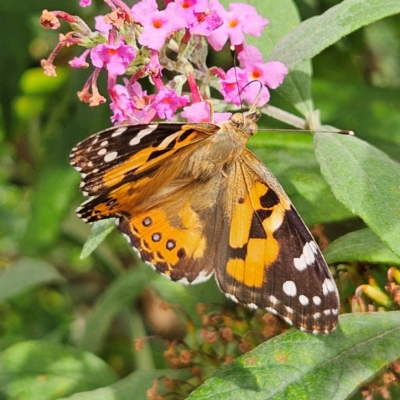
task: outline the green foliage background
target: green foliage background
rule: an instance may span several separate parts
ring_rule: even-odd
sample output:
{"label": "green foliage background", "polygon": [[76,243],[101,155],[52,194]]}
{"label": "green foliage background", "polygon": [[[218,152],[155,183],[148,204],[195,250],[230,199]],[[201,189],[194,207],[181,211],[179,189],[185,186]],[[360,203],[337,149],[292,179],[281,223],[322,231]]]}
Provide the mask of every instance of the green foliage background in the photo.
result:
{"label": "green foliage background", "polygon": [[[141,264],[122,238],[114,232],[87,258],[79,258],[91,229],[75,217],[74,210],[82,199],[78,190],[79,176],[68,164],[69,150],[80,140],[110,125],[108,107],[104,105],[93,109],[77,101],[76,92],[81,89],[90,72],[71,70],[67,63],[75,54],[73,49],[64,49],[56,59],[58,78],[45,77],[39,59],[46,58],[57,43],[58,33],[41,29],[38,20],[42,9],[64,10],[81,16],[90,22],[94,16],[108,11],[101,1],[86,9],[79,8],[76,0],[42,0],[31,2],[17,0],[0,2],[0,286],[0,399],[142,399],[156,377],[166,375],[185,379],[185,371],[171,371],[162,356],[163,344],[157,341],[138,352],[133,349],[133,340],[157,332],[149,316],[154,310],[145,306],[150,288],[159,294],[150,296],[150,305],[159,297],[183,308],[197,324],[196,303],[225,302],[213,281],[193,288],[169,282]],[[272,21],[263,37],[254,41],[267,59],[284,61],[292,73],[270,103],[301,118],[309,118],[314,107],[320,110],[323,124],[354,131],[357,139],[320,133],[313,136],[303,133],[259,132],[250,145],[278,178],[307,223],[323,225],[325,236],[333,243],[324,251],[328,263],[342,263],[335,270],[344,310],[350,312],[349,299],[359,285],[374,282],[376,291],[366,301],[387,313],[344,315],[337,332],[326,337],[316,337],[291,330],[265,343],[220,370],[190,397],[194,399],[214,398],[231,399],[244,397],[283,399],[361,398],[360,386],[383,372],[400,354],[399,340],[400,316],[384,289],[388,267],[400,265],[400,17],[398,0],[369,0],[265,1],[248,1]],[[265,116],[263,127],[287,127]],[[183,320],[173,315],[173,331],[181,330]],[[393,397],[399,396],[398,384],[388,387]],[[296,29],[298,12],[304,22]]]}

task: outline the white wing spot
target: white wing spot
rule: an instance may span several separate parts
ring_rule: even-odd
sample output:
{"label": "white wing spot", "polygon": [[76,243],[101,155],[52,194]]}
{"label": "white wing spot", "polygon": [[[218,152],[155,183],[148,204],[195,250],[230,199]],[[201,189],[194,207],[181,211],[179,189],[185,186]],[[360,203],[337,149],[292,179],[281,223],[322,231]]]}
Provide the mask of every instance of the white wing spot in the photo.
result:
{"label": "white wing spot", "polygon": [[231,300],[237,303],[238,303],[238,302],[237,298],[233,295],[229,293],[225,293],[225,296]]}
{"label": "white wing spot", "polygon": [[[133,249],[136,254],[140,259],[141,257],[141,255],[139,251],[136,247],[132,246]],[[123,235],[127,238],[129,238],[129,244],[131,244],[131,241],[128,235]]]}
{"label": "white wing spot", "polygon": [[127,127],[122,127],[117,129],[112,133],[111,137],[115,137],[120,135],[126,131],[127,129]]}
{"label": "white wing spot", "polygon": [[331,292],[335,292],[335,286],[334,282],[330,279],[327,279],[327,283],[328,291]]}
{"label": "white wing spot", "polygon": [[103,147],[107,146],[109,142],[107,141],[109,140],[105,140],[99,144],[101,145],[99,146]]}
{"label": "white wing spot", "polygon": [[307,306],[309,304],[309,300],[308,297],[307,297],[304,295],[300,295],[299,297],[299,301],[303,306]]}
{"label": "white wing spot", "polygon": [[102,156],[106,154],[107,153],[107,149],[103,148],[101,149],[96,153],[100,156]]}
{"label": "white wing spot", "polygon": [[[123,236],[127,241],[130,245],[131,244],[131,240],[129,236],[126,234],[121,232]],[[140,254],[136,248],[132,248],[137,252],[137,253],[140,257]]]}
{"label": "white wing spot", "polygon": [[[145,260],[142,261],[153,269],[157,271],[156,267],[150,262]],[[163,275],[165,276],[169,278],[169,276],[167,275]]]}
{"label": "white wing spot", "polygon": [[97,143],[99,139],[99,138],[97,135],[93,140],[91,144],[93,145]]}
{"label": "white wing spot", "polygon": [[315,320],[320,318],[321,317],[321,313],[317,312],[318,313],[313,314],[313,317]]}
{"label": "white wing spot", "polygon": [[327,309],[322,312],[327,316],[331,315],[331,310],[329,309]]}
{"label": "white wing spot", "polygon": [[266,307],[265,309],[267,309],[265,310],[275,315],[279,314],[278,313],[276,310],[270,307]]}
{"label": "white wing spot", "polygon": [[107,153],[109,154],[105,155],[104,160],[105,162],[109,162],[112,161],[118,156],[118,152],[114,151],[115,152]]}
{"label": "white wing spot", "polygon": [[282,317],[282,319],[290,325],[293,325],[293,322],[287,317]]}
{"label": "white wing spot", "polygon": [[285,281],[282,287],[285,294],[291,297],[295,297],[297,293],[297,289],[295,283],[292,281]]}
{"label": "white wing spot", "polygon": [[315,257],[313,248],[311,247],[311,243],[314,243],[312,242],[308,243],[307,242],[303,249],[303,254],[305,258],[307,265],[312,265],[315,261]]}
{"label": "white wing spot", "polygon": [[257,309],[258,309],[257,305],[253,303],[248,303],[247,306],[248,308],[256,310]]}
{"label": "white wing spot", "polygon": [[290,306],[285,306],[286,310],[289,314],[293,314],[294,312],[293,308],[289,307]]}
{"label": "white wing spot", "polygon": [[316,246],[314,242],[309,242],[304,245],[302,255],[298,258],[294,258],[294,265],[297,270],[301,271],[306,270],[307,266],[311,266],[315,261],[315,257],[314,252],[316,248]]}
{"label": "white wing spot", "polygon": [[153,125],[149,125],[148,128],[142,130],[138,132],[136,136],[130,140],[129,145],[134,146],[132,145],[136,145],[140,143],[141,139],[150,134],[159,126],[156,124],[151,124]]}
{"label": "white wing spot", "polygon": [[207,273],[206,271],[201,271],[197,277],[191,282],[189,283],[194,284],[195,284],[204,282],[208,280],[213,276],[213,272],[212,272],[208,274]]}
{"label": "white wing spot", "polygon": [[314,296],[313,299],[314,304],[318,306],[321,305],[322,301],[320,297],[318,296]]}
{"label": "white wing spot", "polygon": [[299,271],[302,271],[306,269],[307,267],[307,262],[306,262],[304,254],[302,254],[301,257],[297,258],[294,258],[294,264],[295,268]]}
{"label": "white wing spot", "polygon": [[335,290],[334,284],[333,283],[331,279],[327,278],[326,278],[323,283],[322,287],[323,293],[325,296],[329,294],[329,292],[334,292]]}
{"label": "white wing spot", "polygon": [[275,296],[271,295],[270,294],[269,299],[271,303],[271,304],[276,305],[279,301]]}

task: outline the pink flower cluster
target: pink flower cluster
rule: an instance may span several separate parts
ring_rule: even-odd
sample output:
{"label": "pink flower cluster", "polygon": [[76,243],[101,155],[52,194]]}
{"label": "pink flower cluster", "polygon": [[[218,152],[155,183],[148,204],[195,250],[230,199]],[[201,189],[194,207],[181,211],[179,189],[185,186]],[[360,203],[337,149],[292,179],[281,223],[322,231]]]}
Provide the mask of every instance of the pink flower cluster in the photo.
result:
{"label": "pink flower cluster", "polygon": [[[94,32],[78,17],[59,11],[43,11],[41,23],[45,28],[58,29],[61,18],[71,24],[72,31],[60,37],[60,42],[48,59],[41,61],[46,74],[56,76],[54,58],[62,47],[77,44],[87,48],[82,54],[69,62],[73,68],[86,68],[90,66],[89,57],[94,70],[84,87],[78,94],[79,98],[93,107],[107,101],[98,91],[97,80],[100,71],[106,70],[108,79],[108,92],[111,99],[112,120],[115,124],[128,123],[148,123],[157,118],[172,120],[178,110],[183,109],[181,116],[192,122],[210,121],[210,108],[206,102],[210,97],[210,87],[219,90],[226,102],[239,106],[242,99],[251,105],[259,95],[257,107],[265,104],[270,97],[268,88],[275,89],[281,84],[288,70],[281,62],[263,62],[261,53],[257,48],[246,44],[245,35],[259,36],[269,21],[258,14],[254,7],[244,3],[231,3],[229,12],[216,0],[165,0],[167,6],[161,11],[155,0],[141,0],[130,8],[121,0],[104,0],[111,9],[107,15],[96,17]],[[226,72],[217,67],[206,67],[207,45],[217,51],[221,50],[228,41],[237,50],[240,67],[235,67]],[[147,77],[155,88],[154,93],[148,94],[142,88],[141,83]],[[230,118],[228,113],[213,115],[215,121]],[[174,76],[168,82],[165,77],[165,70],[173,71]],[[91,0],[80,0],[80,6],[85,7],[91,5]],[[189,94],[182,94],[185,83],[189,88]],[[248,84],[257,80],[259,84]]]}

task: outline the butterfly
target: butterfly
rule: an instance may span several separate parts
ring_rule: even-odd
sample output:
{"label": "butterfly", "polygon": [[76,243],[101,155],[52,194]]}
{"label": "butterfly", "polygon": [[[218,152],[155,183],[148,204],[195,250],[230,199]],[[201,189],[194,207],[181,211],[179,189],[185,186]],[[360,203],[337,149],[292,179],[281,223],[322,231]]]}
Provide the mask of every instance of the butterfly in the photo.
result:
{"label": "butterfly", "polygon": [[251,110],[245,113],[235,113],[229,120],[219,123],[162,123],[116,126],[89,137],[72,149],[69,162],[81,173],[81,192],[90,198],[77,209],[78,216],[88,223],[114,217],[119,229],[143,260],[157,271],[175,281],[186,283],[200,283],[214,276],[221,290],[227,297],[252,309],[263,308],[303,331],[315,333],[330,333],[338,325],[339,297],[335,283],[317,244],[278,181],[266,167],[246,146],[248,139],[257,132],[258,111]]}

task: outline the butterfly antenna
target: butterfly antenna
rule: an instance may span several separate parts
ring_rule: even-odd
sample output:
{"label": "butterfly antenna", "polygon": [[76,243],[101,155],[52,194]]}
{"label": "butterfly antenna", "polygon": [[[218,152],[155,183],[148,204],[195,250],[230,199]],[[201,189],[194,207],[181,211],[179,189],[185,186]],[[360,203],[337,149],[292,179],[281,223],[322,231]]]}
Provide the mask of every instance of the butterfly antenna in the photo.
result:
{"label": "butterfly antenna", "polygon": [[237,67],[237,53],[235,48],[232,44],[230,47],[231,56],[233,60],[235,77],[238,90],[238,95],[240,103],[240,111],[242,115],[243,115],[241,91],[239,87],[238,77],[236,69]]}
{"label": "butterfly antenna", "polygon": [[210,123],[214,124],[214,114],[215,114],[213,102],[209,100],[206,100],[206,102],[209,106],[210,110]]}
{"label": "butterfly antenna", "polygon": [[258,92],[249,110],[250,113],[256,111],[257,105],[262,92],[263,86],[262,82],[258,80],[256,80],[249,82],[243,89],[243,90],[249,85],[252,83],[256,82],[259,83],[260,87]]}

